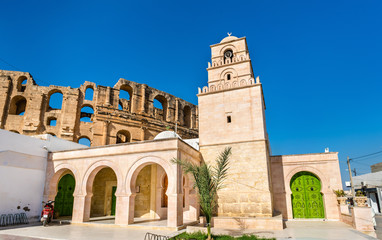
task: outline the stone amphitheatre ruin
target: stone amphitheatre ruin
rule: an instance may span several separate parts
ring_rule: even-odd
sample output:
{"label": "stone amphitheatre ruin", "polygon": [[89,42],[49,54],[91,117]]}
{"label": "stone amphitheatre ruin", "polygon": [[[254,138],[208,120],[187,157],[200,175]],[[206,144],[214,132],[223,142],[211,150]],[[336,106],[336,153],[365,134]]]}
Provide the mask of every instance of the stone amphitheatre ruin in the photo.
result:
{"label": "stone amphitheatre ruin", "polygon": [[[146,85],[126,80],[121,78],[113,87],[100,86],[92,82],[85,81],[83,85],[78,88],[65,87],[52,85],[47,87],[37,85],[30,73],[0,70],[0,128],[26,135],[33,135],[47,133],[68,140],[77,142],[83,138],[90,140],[92,146],[96,146],[153,139],[157,134],[167,129],[177,129],[177,133],[183,138],[198,138],[198,115],[197,106],[174,96]],[[51,108],[50,101],[52,95],[62,95],[62,108]],[[130,100],[120,97],[121,91],[126,91],[130,97]],[[93,96],[85,100],[85,94],[89,89],[93,91]],[[153,100],[157,100],[162,104],[162,109],[154,107]],[[83,111],[84,108],[91,109],[91,111]],[[81,121],[87,117],[89,121]]]}

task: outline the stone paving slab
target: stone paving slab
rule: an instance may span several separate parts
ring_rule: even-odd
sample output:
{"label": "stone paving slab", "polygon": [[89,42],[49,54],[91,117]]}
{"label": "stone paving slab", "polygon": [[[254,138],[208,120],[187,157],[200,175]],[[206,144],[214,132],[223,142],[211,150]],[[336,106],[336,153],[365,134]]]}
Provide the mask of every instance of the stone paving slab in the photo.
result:
{"label": "stone paving slab", "polygon": [[[88,239],[97,240],[106,239],[110,240],[143,239],[148,230],[134,229],[130,229],[118,227],[98,227],[63,224],[54,224],[47,227],[39,225],[32,225],[10,229],[0,229],[0,239],[9,240],[19,240],[23,239],[27,240],[50,239],[71,239],[76,240]],[[257,235],[267,237],[273,237],[282,240],[301,239],[314,240],[328,239],[331,240],[343,239],[358,240],[364,240],[377,239],[353,229],[351,226],[341,222],[317,221],[288,221],[286,224],[287,228],[279,231],[269,231],[243,230],[245,231],[230,230],[214,229],[215,233],[221,234],[240,235],[244,233]],[[173,236],[174,232],[169,231],[151,230],[148,232],[169,236]]]}
{"label": "stone paving slab", "polygon": [[[24,239],[52,239],[57,240],[66,239],[77,240],[90,239],[94,240],[109,239],[121,240],[132,239],[141,239],[143,240],[145,235],[148,231],[147,230],[131,229],[111,227],[100,227],[84,226],[65,224],[51,224],[46,227],[40,225],[34,226],[28,226],[21,228],[17,228],[4,230],[0,230],[0,239],[13,239],[9,237],[13,235],[14,236],[24,237],[26,238],[15,238],[15,240]],[[169,236],[173,231],[166,231],[152,230],[151,233]]]}

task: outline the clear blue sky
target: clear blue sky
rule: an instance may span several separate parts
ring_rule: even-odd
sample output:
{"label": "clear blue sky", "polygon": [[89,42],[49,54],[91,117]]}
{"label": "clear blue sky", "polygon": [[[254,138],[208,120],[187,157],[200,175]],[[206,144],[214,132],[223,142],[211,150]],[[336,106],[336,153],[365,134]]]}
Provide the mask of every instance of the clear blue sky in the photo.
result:
{"label": "clear blue sky", "polygon": [[[343,181],[348,179],[345,162],[347,156],[355,157],[382,150],[382,1],[274,1],[270,0],[254,1],[123,1],[15,1],[2,2],[0,18],[0,58],[22,70],[31,73],[39,85],[51,84],[78,87],[85,81],[92,81],[105,86],[113,86],[120,77],[146,84],[197,104],[197,88],[207,84],[207,63],[210,59],[210,45],[217,43],[230,32],[239,37],[246,36],[255,73],[260,76],[263,85],[267,109],[266,118],[273,154],[291,154],[323,152],[325,147],[339,152]],[[381,154],[353,164],[359,173],[368,173],[370,164],[382,161]],[[0,69],[17,70],[1,61]]]}

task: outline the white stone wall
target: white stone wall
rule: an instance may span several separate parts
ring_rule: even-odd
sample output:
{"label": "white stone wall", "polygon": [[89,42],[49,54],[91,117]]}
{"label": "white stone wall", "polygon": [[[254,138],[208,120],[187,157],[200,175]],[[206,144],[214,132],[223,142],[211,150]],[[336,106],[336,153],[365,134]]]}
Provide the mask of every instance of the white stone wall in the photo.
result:
{"label": "white stone wall", "polygon": [[48,149],[70,149],[86,147],[82,145],[63,140],[55,141],[56,139],[49,141],[49,136],[42,140],[4,130],[0,130],[0,214],[12,214],[25,212],[31,222],[39,220],[42,208],[43,194],[44,189]]}

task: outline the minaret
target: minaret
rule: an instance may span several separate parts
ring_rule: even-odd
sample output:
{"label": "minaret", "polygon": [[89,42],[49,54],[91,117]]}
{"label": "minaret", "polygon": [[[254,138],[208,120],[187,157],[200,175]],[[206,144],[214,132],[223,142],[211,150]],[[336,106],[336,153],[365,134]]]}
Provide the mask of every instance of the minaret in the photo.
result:
{"label": "minaret", "polygon": [[219,192],[219,202],[218,215],[236,217],[272,216],[272,201],[270,167],[269,148],[265,122],[265,106],[261,83],[258,76],[255,80],[245,37],[239,38],[229,35],[219,43],[211,46],[212,62],[208,64],[208,86],[199,89],[198,99],[199,103],[199,132],[200,150],[206,163],[213,163],[220,152],[227,146],[232,147],[232,154],[226,187]]}

